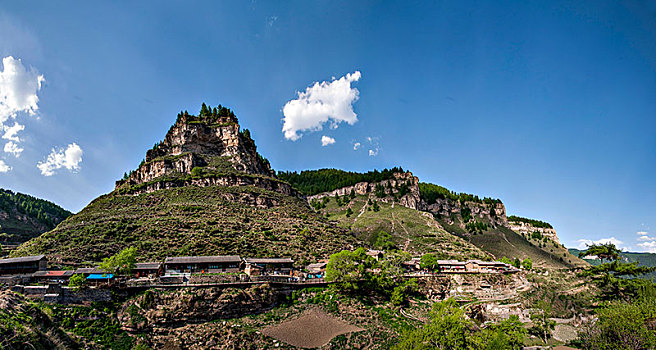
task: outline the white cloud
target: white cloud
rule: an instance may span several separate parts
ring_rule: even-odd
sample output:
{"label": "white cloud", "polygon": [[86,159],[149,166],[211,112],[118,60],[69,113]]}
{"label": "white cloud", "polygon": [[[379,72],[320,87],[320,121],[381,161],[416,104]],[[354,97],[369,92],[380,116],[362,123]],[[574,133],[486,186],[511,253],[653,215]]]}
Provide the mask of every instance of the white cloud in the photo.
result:
{"label": "white cloud", "polygon": [[79,165],[82,160],[83,150],[75,143],[73,143],[68,145],[66,149],[61,149],[57,150],[53,149],[44,162],[40,162],[36,165],[41,171],[42,175],[47,176],[53,175],[55,170],[62,168],[64,168],[75,171],[79,170],[80,166]]}
{"label": "white cloud", "polygon": [[655,237],[645,236],[641,236],[636,239],[639,241],[651,241],[656,240],[656,238]]}
{"label": "white cloud", "polygon": [[16,157],[18,158],[24,149],[20,147],[15,143],[12,141],[10,141],[5,144],[4,148],[4,152],[12,154]]}
{"label": "white cloud", "polygon": [[648,242],[640,243],[637,244],[637,245],[642,248],[644,249],[644,251],[652,253],[656,253],[656,240]]}
{"label": "white cloud", "polygon": [[3,126],[4,134],[1,138],[16,142],[20,142],[20,138],[17,135],[17,133],[23,130],[24,130],[24,126],[19,124],[16,122],[14,122],[14,125],[10,127],[10,126],[5,125]]}
{"label": "white cloud", "polygon": [[9,56],[2,59],[3,70],[0,70],[0,123],[4,123],[9,117],[15,117],[16,113],[21,112],[26,112],[31,115],[36,114],[39,99],[37,93],[41,88],[43,82],[45,81],[44,76],[39,74],[34,68],[26,69],[21,60]]}
{"label": "white cloud", "polygon": [[324,147],[328,145],[334,144],[336,142],[334,138],[323,135],[321,139],[322,146],[324,146]]}
{"label": "white cloud", "polygon": [[611,238],[603,238],[595,241],[586,239],[579,239],[577,242],[579,243],[577,247],[579,249],[583,250],[587,249],[587,246],[594,244],[600,244],[613,243],[617,248],[622,249],[624,247],[620,247],[625,243],[623,241],[619,240],[614,237],[609,237]]}
{"label": "white cloud", "polygon": [[640,231],[636,233],[636,234],[640,236],[644,236],[648,235],[648,232],[644,231]]}
{"label": "white cloud", "polygon": [[302,137],[302,131],[315,131],[322,130],[324,124],[330,122],[332,128],[337,128],[339,123],[345,122],[352,126],[358,120],[352,105],[358,100],[359,92],[356,88],[351,88],[351,83],[360,80],[361,74],[358,70],[336,80],[319,82],[315,82],[313,86],[306,88],[305,92],[298,92],[298,98],[287,102],[283,108],[284,121],[282,130],[286,139],[294,141]]}
{"label": "white cloud", "polygon": [[369,156],[376,156],[378,155],[380,150],[379,137],[372,137],[370,136],[366,138],[366,139],[370,146],[371,147],[368,152]]}
{"label": "white cloud", "polygon": [[0,160],[0,173],[5,173],[11,170],[12,168],[6,164],[3,160]]}
{"label": "white cloud", "polygon": [[[35,115],[39,107],[38,106],[39,99],[37,93],[41,88],[42,84],[45,80],[43,75],[39,74],[34,68],[27,69],[22,63],[21,59],[16,59],[11,56],[7,56],[2,59],[2,66],[0,70],[0,131],[3,132],[2,138],[8,140],[4,147],[4,152],[12,154],[18,158],[23,150],[18,144],[21,140],[18,136],[18,132],[24,130],[24,126],[15,121],[12,127],[4,124],[11,118],[14,120],[19,112],[23,112],[31,115]],[[2,173],[12,169],[7,166],[3,162],[0,168],[5,169]]]}
{"label": "white cloud", "polygon": [[353,148],[354,151],[359,149],[361,145],[359,142],[355,142],[357,143],[354,143]]}

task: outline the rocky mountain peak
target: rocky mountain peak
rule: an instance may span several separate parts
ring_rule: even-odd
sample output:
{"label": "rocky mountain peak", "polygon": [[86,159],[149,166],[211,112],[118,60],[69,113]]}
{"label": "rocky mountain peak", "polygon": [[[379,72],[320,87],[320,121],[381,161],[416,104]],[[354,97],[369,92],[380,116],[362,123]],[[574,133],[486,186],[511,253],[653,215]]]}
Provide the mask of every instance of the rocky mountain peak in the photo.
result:
{"label": "rocky mountain peak", "polygon": [[191,174],[195,177],[207,177],[223,175],[237,175],[242,174],[251,175],[274,176],[273,172],[268,161],[258,153],[255,143],[251,137],[248,129],[241,130],[236,116],[231,110],[220,105],[214,108],[208,107],[203,103],[200,113],[196,116],[185,111],[178,114],[175,124],[171,126],[164,139],[147,151],[145,159],[135,171],[131,172],[116,183],[116,189],[147,183],[163,177],[178,177]]}

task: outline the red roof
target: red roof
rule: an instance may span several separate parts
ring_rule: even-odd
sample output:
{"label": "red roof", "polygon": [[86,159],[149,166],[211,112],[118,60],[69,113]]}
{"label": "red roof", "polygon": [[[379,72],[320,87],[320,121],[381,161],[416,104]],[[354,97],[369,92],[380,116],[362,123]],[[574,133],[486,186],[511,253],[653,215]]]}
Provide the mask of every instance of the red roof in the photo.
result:
{"label": "red roof", "polygon": [[47,276],[62,276],[67,272],[65,271],[48,271],[46,275]]}

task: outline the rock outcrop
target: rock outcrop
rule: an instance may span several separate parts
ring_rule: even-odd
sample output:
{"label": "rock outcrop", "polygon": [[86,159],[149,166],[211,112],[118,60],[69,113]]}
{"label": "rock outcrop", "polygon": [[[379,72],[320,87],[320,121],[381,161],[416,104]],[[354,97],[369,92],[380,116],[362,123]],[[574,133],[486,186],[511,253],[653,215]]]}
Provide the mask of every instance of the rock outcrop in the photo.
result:
{"label": "rock outcrop", "polygon": [[[417,210],[431,213],[444,218],[453,223],[452,217],[459,215],[467,208],[473,218],[483,219],[494,226],[507,226],[507,219],[504,205],[500,202],[493,204],[474,202],[469,201],[464,203],[447,199],[437,199],[435,203],[429,204],[422,199],[419,188],[419,179],[409,171],[402,173],[395,173],[394,178],[373,183],[367,182],[361,182],[354,185],[307,197],[309,201],[322,198],[328,196],[333,196],[337,195],[341,196],[348,195],[353,191],[357,195],[367,195],[374,194],[378,186],[382,186],[388,196],[377,198],[377,200],[384,202],[390,202],[396,199],[400,205]],[[399,194],[401,185],[407,185],[407,190],[402,196],[398,196]]]}
{"label": "rock outcrop", "polygon": [[[348,195],[353,191],[357,195],[367,195],[376,192],[376,186],[382,186],[385,190],[387,194],[398,194],[402,184],[407,186],[409,192],[398,198],[400,204],[409,208],[418,209],[421,207],[421,201],[418,184],[419,182],[418,178],[408,171],[404,173],[394,173],[394,178],[373,183],[365,182],[361,182],[354,185],[341,188],[328,192],[322,193],[308,197],[309,202],[315,199],[320,199],[327,196],[333,196],[337,195],[341,196]],[[378,200],[386,202],[394,199],[391,197],[383,197]]]}
{"label": "rock outcrop", "polygon": [[213,112],[209,111],[199,116],[193,116],[186,113],[179,114],[175,124],[171,127],[164,139],[147,152],[144,162],[125,178],[116,182],[116,190],[124,194],[146,193],[162,189],[187,186],[234,186],[251,185],[286,194],[299,195],[287,184],[277,180],[267,160],[258,154],[256,146],[248,130],[241,131],[236,116],[226,108],[220,107]]}
{"label": "rock outcrop", "polygon": [[531,235],[535,232],[539,232],[542,236],[546,237],[551,240],[558,244],[560,244],[557,234],[555,229],[551,228],[537,227],[530,224],[526,222],[510,221],[507,226],[512,230],[523,235]]}
{"label": "rock outcrop", "polygon": [[147,332],[151,334],[168,333],[170,328],[174,328],[189,324],[197,324],[222,319],[237,318],[270,310],[277,301],[278,295],[268,286],[262,285],[245,289],[227,288],[203,288],[166,292],[151,290],[124,304],[118,314],[118,318],[123,328],[134,333]]}

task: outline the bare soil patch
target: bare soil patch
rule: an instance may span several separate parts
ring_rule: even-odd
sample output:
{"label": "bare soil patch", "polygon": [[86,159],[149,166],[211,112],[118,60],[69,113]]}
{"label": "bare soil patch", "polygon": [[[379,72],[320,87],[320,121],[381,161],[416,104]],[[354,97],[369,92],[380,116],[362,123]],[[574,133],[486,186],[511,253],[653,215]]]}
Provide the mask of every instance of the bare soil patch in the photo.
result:
{"label": "bare soil patch", "polygon": [[327,344],[336,336],[353,332],[363,331],[364,329],[351,325],[318,309],[312,309],[305,312],[301,317],[262,329],[262,333],[273,338],[297,347],[306,348],[314,348],[323,346]]}

